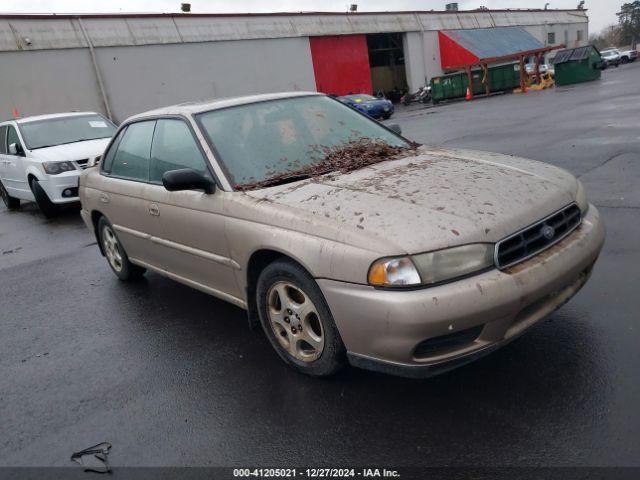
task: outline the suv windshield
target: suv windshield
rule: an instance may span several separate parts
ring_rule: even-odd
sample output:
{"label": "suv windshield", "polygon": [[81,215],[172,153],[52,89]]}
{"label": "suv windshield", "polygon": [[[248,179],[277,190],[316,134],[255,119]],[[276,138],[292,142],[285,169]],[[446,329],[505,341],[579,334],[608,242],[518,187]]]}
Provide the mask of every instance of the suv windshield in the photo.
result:
{"label": "suv windshield", "polygon": [[91,115],[78,115],[21,123],[19,125],[25,144],[29,150],[77,142],[111,137],[115,133],[116,127],[109,121],[100,115],[95,114]]}
{"label": "suv windshield", "polygon": [[338,101],[325,96],[316,95],[255,103],[210,111],[197,115],[198,121],[216,152],[217,157],[234,187],[260,182],[292,172],[300,171],[312,166],[322,164],[326,150],[365,139],[395,147],[410,148],[409,144],[404,139]]}

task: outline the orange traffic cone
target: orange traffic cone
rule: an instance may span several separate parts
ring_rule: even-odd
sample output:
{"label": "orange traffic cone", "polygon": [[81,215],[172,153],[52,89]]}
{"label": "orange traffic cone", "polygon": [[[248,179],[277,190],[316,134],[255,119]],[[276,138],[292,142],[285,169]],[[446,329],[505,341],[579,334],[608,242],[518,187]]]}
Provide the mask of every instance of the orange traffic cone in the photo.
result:
{"label": "orange traffic cone", "polygon": [[467,101],[471,101],[472,99],[472,94],[470,88],[471,87],[467,87],[466,98]]}
{"label": "orange traffic cone", "polygon": [[20,116],[19,112],[16,107],[13,107],[12,110],[12,114],[15,119],[19,118]]}

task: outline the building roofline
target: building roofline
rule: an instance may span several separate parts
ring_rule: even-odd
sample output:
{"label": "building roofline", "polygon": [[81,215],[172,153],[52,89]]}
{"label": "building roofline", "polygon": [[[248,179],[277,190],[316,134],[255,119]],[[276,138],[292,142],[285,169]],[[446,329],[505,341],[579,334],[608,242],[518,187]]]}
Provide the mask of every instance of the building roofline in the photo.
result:
{"label": "building roofline", "polygon": [[343,12],[316,11],[244,13],[182,13],[178,12],[158,13],[65,13],[58,14],[52,13],[0,13],[0,19],[74,19],[81,18],[85,19],[98,18],[145,18],[166,17],[170,18],[209,17],[263,17],[286,16],[352,16],[375,15],[417,15],[467,14],[498,13],[542,13],[565,12],[588,12],[584,9],[501,9],[444,11],[440,10],[418,10],[396,11],[363,11],[355,13]]}

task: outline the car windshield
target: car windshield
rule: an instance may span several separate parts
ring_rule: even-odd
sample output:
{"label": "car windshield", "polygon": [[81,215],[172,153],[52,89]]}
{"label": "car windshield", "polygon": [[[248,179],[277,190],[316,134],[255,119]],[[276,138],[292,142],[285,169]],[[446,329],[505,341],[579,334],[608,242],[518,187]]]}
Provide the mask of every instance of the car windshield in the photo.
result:
{"label": "car windshield", "polygon": [[102,116],[95,114],[91,115],[77,115],[20,123],[20,129],[27,148],[31,150],[46,147],[104,138],[109,138],[116,132],[116,127]]}
{"label": "car windshield", "polygon": [[383,144],[391,147],[410,148],[410,144],[401,137],[343,104],[327,96],[309,96],[255,103],[206,112],[198,115],[198,120],[215,151],[234,188],[249,184],[254,184],[323,164],[325,152],[351,143],[367,141],[377,145]]}
{"label": "car windshield", "polygon": [[346,98],[356,101],[360,100],[361,101],[365,101],[378,100],[377,98],[370,95],[362,94],[360,95],[347,95]]}

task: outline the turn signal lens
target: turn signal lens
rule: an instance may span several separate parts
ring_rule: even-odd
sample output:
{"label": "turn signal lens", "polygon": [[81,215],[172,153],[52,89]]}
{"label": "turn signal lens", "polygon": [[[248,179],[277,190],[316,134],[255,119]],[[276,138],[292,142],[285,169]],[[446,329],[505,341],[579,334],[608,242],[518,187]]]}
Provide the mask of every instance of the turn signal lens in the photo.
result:
{"label": "turn signal lens", "polygon": [[373,263],[369,270],[368,280],[371,285],[378,286],[405,286],[420,285],[421,281],[420,276],[415,266],[409,257],[399,257],[401,258],[383,259],[379,260]]}

